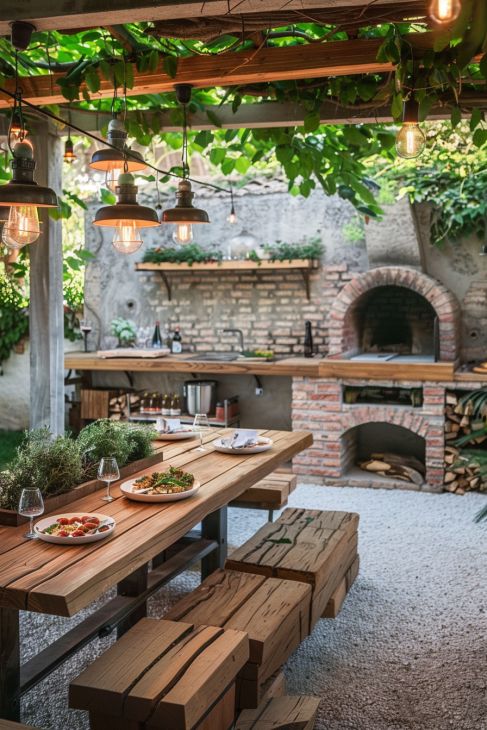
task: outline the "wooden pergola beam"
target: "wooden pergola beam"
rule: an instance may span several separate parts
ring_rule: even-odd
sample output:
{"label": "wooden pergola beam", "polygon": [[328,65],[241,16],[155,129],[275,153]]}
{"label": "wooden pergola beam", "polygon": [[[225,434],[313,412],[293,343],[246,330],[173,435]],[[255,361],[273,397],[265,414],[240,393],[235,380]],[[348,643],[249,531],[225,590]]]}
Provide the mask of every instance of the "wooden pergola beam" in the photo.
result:
{"label": "wooden pergola beam", "polygon": [[[25,20],[34,23],[39,30],[64,30],[149,21],[158,21],[234,14],[239,16],[254,13],[275,12],[281,10],[284,3],[280,0],[142,0],[134,4],[133,0],[100,0],[96,3],[89,0],[48,0],[2,0],[0,7],[0,35],[10,35],[9,23],[15,20]],[[307,11],[311,12],[316,9],[357,8],[365,7],[370,4],[370,0],[288,0],[285,4],[287,10]],[[394,6],[397,0],[375,0],[374,5]],[[417,0],[419,7],[424,4],[424,0]]]}
{"label": "wooden pergola beam", "polygon": [[[237,86],[287,80],[298,80],[336,76],[389,72],[393,70],[392,64],[377,61],[377,53],[382,41],[374,38],[340,41],[276,48],[264,48],[235,53],[184,58],[179,59],[176,77],[172,78],[163,71],[162,63],[156,71],[135,72],[134,87],[129,90],[129,95],[134,96],[172,91],[176,83],[191,84],[198,88]],[[67,103],[56,82],[60,74],[31,77],[23,77],[21,83],[24,99],[36,105]],[[433,33],[418,33],[408,36],[413,48],[421,52],[432,47]],[[102,78],[100,91],[91,95],[93,99],[110,98],[113,93],[112,83]],[[0,109],[11,105],[11,100],[0,94]],[[6,85],[9,91],[14,91],[14,82],[11,78]]]}

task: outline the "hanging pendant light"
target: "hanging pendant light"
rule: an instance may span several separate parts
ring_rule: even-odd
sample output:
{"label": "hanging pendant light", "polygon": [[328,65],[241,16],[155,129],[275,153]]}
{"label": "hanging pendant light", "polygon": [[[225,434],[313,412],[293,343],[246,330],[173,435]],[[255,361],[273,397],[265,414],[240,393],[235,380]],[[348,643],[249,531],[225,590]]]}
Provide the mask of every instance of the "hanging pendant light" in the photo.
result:
{"label": "hanging pendant light", "polygon": [[426,139],[424,134],[419,125],[419,105],[412,97],[403,103],[403,123],[397,135],[395,144],[397,153],[400,157],[407,159],[412,159],[418,157],[424,150],[426,143]]}
{"label": "hanging pendant light", "polygon": [[192,201],[194,196],[189,179],[187,124],[187,107],[191,98],[191,85],[183,84],[175,86],[176,96],[183,109],[183,134],[182,163],[183,177],[179,183],[176,195],[176,206],[163,211],[161,223],[175,224],[176,228],[173,234],[173,241],[178,244],[187,244],[193,240],[193,234],[192,225],[197,224],[206,224],[210,222],[207,212],[203,209],[195,208]]}
{"label": "hanging pendant light", "polygon": [[[106,172],[106,184],[109,189],[115,192],[118,182],[118,177],[123,172],[126,162],[127,172],[140,172],[146,168],[145,162],[141,154],[128,148],[126,142],[128,136],[123,122],[117,118],[113,118],[108,124],[107,142],[117,148],[110,147],[97,150],[93,155],[89,166],[93,169]],[[128,151],[131,156],[126,156]]]}
{"label": "hanging pendant light", "polygon": [[448,25],[457,19],[460,14],[462,7],[461,0],[432,0],[429,9],[429,15],[434,22],[439,25]]}
{"label": "hanging pendant light", "polygon": [[64,161],[69,164],[73,163],[75,159],[77,159],[76,155],[74,151],[74,145],[69,132],[68,137],[65,143],[64,155],[63,156]]}
{"label": "hanging pendant light", "polygon": [[115,228],[115,232],[112,242],[115,249],[121,253],[128,254],[136,252],[142,244],[140,229],[147,227],[152,227],[160,225],[157,213],[154,209],[137,203],[137,188],[134,183],[134,176],[127,172],[123,172],[118,179],[117,191],[118,199],[116,204],[100,208],[95,215],[94,225]]}
{"label": "hanging pendant light", "polygon": [[230,213],[227,218],[227,221],[232,225],[234,225],[237,221],[237,216],[235,211],[234,200],[233,191],[233,187],[230,183],[231,208],[231,209]]}

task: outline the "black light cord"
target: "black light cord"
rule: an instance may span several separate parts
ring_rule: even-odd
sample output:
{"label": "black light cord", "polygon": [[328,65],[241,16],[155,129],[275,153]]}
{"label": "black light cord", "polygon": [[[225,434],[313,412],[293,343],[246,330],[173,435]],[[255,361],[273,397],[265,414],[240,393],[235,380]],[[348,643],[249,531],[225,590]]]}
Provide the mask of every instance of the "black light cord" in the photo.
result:
{"label": "black light cord", "polygon": [[[57,122],[82,135],[88,137],[102,145],[120,152],[120,149],[114,145],[90,132],[83,129],[50,111],[38,107],[22,98],[22,104],[30,109],[37,114]],[[230,190],[217,185],[186,176],[182,176],[176,173],[158,168],[145,160],[146,166],[161,175],[173,177],[179,179],[186,179],[195,184],[229,194]],[[0,92],[15,100],[14,101],[14,110],[16,106],[17,93],[14,93],[0,86]],[[140,162],[140,157],[131,152],[130,148],[126,148],[123,152],[126,157]]]}

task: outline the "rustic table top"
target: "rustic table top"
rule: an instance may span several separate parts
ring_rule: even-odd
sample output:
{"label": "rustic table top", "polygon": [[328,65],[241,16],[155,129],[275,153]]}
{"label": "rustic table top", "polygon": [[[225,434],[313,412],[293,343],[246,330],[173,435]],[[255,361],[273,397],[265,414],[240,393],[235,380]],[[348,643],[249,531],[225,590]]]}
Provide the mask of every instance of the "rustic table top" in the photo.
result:
{"label": "rustic table top", "polygon": [[215,431],[206,437],[207,451],[198,451],[199,440],[162,443],[163,458],[160,463],[139,472],[133,478],[160,469],[177,466],[193,473],[201,485],[195,496],[178,502],[153,504],[130,501],[122,496],[118,484],[113,484],[111,490],[115,499],[110,505],[101,500],[103,489],[68,505],[64,511],[79,513],[102,512],[116,519],[116,532],[104,541],[76,547],[62,546],[24,539],[26,526],[0,528],[0,606],[65,616],[72,616],[183,536],[209,514],[226,505],[281,464],[312,444],[312,436],[309,432],[259,431],[263,435],[273,438],[273,449],[259,454],[247,456],[222,454],[212,449],[211,442],[225,431]]}

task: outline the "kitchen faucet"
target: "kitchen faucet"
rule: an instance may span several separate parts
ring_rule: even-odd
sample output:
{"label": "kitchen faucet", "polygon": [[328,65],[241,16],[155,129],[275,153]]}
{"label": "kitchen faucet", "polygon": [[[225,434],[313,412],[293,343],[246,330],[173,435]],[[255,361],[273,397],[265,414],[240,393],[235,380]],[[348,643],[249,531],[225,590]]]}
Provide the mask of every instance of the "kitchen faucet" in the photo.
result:
{"label": "kitchen faucet", "polygon": [[233,333],[238,335],[240,340],[240,352],[244,352],[245,348],[244,343],[244,337],[243,333],[241,329],[233,328],[226,328],[222,330],[222,333]]}

